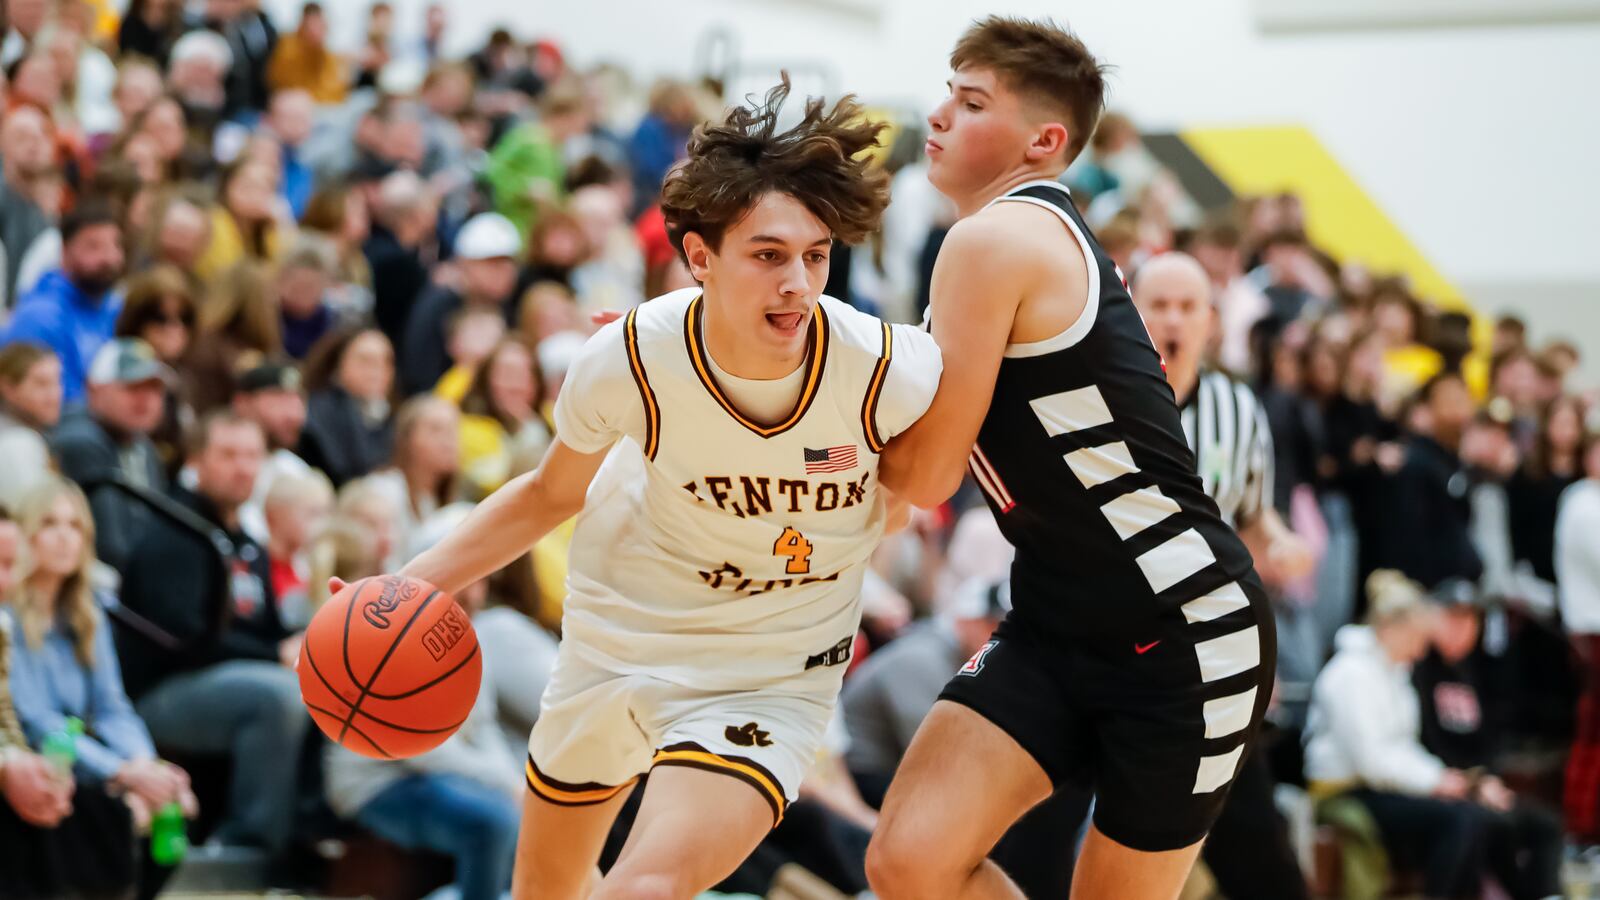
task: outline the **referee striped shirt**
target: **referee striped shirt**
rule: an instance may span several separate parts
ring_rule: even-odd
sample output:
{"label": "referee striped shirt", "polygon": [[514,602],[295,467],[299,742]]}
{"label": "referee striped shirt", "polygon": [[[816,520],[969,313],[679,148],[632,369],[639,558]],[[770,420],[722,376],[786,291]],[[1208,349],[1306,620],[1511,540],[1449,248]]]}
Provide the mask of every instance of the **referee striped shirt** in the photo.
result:
{"label": "referee striped shirt", "polygon": [[1202,369],[1194,388],[1181,409],[1181,422],[1206,493],[1216,502],[1224,519],[1235,528],[1247,525],[1273,504],[1273,447],[1267,418],[1252,390],[1221,371]]}

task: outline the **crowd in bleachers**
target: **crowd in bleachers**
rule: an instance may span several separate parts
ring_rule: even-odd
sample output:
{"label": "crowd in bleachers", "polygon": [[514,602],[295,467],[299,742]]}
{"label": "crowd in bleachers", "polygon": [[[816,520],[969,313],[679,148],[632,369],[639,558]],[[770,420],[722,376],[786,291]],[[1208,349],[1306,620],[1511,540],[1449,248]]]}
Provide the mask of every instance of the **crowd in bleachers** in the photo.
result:
{"label": "crowd in bleachers", "polygon": [[[196,844],[257,854],[275,886],[325,888],[330,845],[365,840],[450,858],[458,897],[494,898],[507,887],[522,792],[522,749],[558,644],[570,522],[502,572],[456,598],[474,615],[487,664],[482,698],[462,730],[439,750],[402,762],[364,759],[331,746],[309,723],[294,670],[300,636],[329,582],[393,571],[439,539],[474,502],[541,460],[562,378],[600,313],[693,283],[667,236],[656,195],[694,128],[728,101],[714,79],[643,84],[617,65],[574,69],[556,42],[498,30],[462,59],[445,56],[451,14],[433,3],[418,23],[398,23],[387,2],[365,9],[366,36],[350,53],[329,45],[329,8],[307,2],[297,22],[275,22],[250,0],[133,0],[120,18],[93,0],[0,0],[0,719],[0,897],[151,894],[170,873],[149,845],[177,816]],[[1315,574],[1271,585],[1279,622],[1279,681],[1266,748],[1276,780],[1296,788],[1343,848],[1342,896],[1370,896],[1415,875],[1441,896],[1478,896],[1488,883],[1516,898],[1550,895],[1561,850],[1600,843],[1600,398],[1575,383],[1579,352],[1568,342],[1535,343],[1513,316],[1488,325],[1417,296],[1402,276],[1331,258],[1308,239],[1304,209],[1291,193],[1201,210],[1145,150],[1131,120],[1111,113],[1064,180],[1104,246],[1130,278],[1154,255],[1185,250],[1206,269],[1217,314],[1207,359],[1256,390],[1272,429],[1274,506],[1315,555]],[[865,618],[829,747],[783,823],[723,889],[774,896],[785,890],[864,892],[864,846],[890,776],[943,683],[1004,615],[1010,550],[970,489],[881,547],[864,595]],[[918,121],[904,121],[880,161],[893,172],[893,199],[880,234],[834,254],[827,293],[895,321],[922,317],[934,256],[954,214],[926,182]],[[1064,896],[1083,804],[1046,805],[997,847],[996,857],[1035,896]]]}

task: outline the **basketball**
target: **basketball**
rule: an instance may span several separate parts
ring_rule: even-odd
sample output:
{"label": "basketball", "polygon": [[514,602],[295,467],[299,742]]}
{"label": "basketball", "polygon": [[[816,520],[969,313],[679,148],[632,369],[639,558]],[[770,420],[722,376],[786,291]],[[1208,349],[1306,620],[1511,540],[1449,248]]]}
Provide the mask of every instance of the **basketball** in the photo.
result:
{"label": "basketball", "polygon": [[363,579],[345,587],[319,610],[306,630],[297,669],[304,703],[319,728],[342,747],[369,757],[391,759],[415,756],[439,746],[462,725],[477,699],[482,675],[482,659],[474,629],[466,612],[445,592],[419,579],[388,575]]}

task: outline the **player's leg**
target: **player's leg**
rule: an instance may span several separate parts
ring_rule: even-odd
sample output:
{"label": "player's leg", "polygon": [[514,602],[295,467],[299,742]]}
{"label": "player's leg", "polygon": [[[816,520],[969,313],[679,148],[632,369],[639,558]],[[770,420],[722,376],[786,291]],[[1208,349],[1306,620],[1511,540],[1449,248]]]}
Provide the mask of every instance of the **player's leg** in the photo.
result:
{"label": "player's leg", "polygon": [[[1028,810],[1047,797],[1066,772],[1081,771],[1088,734],[1064,691],[1058,670],[1062,652],[1048,650],[1008,620],[1002,623],[995,636],[957,672],[918,731],[889,788],[867,859],[869,883],[883,899],[1022,897],[1022,893],[987,857],[1005,831]],[[1061,853],[1071,853],[1072,834],[1063,834]]]}
{"label": "player's leg", "polygon": [[631,784],[603,801],[583,805],[564,805],[546,800],[532,790],[525,793],[511,896],[517,900],[585,900],[598,879],[596,864],[613,823],[631,791]]}
{"label": "player's leg", "polygon": [[653,744],[629,711],[639,679],[614,674],[588,662],[573,643],[563,643],[541,703],[541,714],[530,734],[525,774],[528,790],[524,800],[513,881],[514,900],[582,900],[588,896],[597,876],[596,865],[612,824],[641,772],[648,767]]}
{"label": "player's leg", "polygon": [[[944,700],[937,703],[914,737],[889,789],[867,856],[867,875],[873,890],[883,900],[936,900],[940,898],[1024,898],[1022,893],[986,855],[1016,820],[1051,793],[1051,782],[1034,758],[1003,730],[967,706]],[[1063,834],[1061,852],[1070,852],[1071,834]]]}
{"label": "player's leg", "polygon": [[751,784],[727,774],[695,768],[662,766],[652,771],[637,818],[617,861],[590,898],[600,900],[688,900],[730,875],[750,854],[775,825],[771,802]]}
{"label": "player's leg", "polygon": [[817,757],[836,699],[840,678],[838,671],[821,667],[770,689],[726,693],[695,690],[654,679],[639,691],[634,708],[647,731],[661,735],[662,748],[654,754],[650,776],[634,827],[617,861],[604,880],[596,898],[690,898],[721,881],[737,868],[773,828]]}
{"label": "player's leg", "polygon": [[1073,900],[1171,900],[1179,895],[1208,832],[1215,823],[1257,731],[1269,699],[1275,655],[1271,616],[1256,586],[1241,582],[1253,605],[1208,621],[1177,616],[1151,626],[1147,634],[1082,643],[1075,648],[1073,674],[1094,720],[1096,806],[1093,827],[1077,862],[1072,893]]}
{"label": "player's leg", "polygon": [[1107,837],[1095,826],[1091,826],[1077,860],[1071,894],[1073,900],[1097,900],[1101,898],[1138,898],[1142,900],[1164,900],[1178,897],[1203,844],[1199,841],[1186,847],[1171,851],[1151,852],[1134,850]]}

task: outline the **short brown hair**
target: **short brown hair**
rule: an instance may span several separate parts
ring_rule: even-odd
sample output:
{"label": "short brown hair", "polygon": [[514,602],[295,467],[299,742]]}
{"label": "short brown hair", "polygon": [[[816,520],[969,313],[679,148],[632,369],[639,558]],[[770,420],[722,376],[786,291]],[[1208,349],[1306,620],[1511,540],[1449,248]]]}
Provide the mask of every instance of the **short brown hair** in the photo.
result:
{"label": "short brown hair", "polygon": [[1081,153],[1093,134],[1104,107],[1106,67],[1100,64],[1075,34],[1047,19],[1037,21],[999,16],[992,16],[974,23],[960,38],[950,56],[950,67],[956,71],[969,66],[992,70],[1007,89],[1028,100],[1066,113],[1069,137],[1065,161],[1069,163]]}
{"label": "short brown hair", "polygon": [[761,106],[735,106],[721,122],[698,125],[689,140],[687,159],[668,174],[663,185],[661,206],[671,244],[682,253],[684,235],[695,231],[715,250],[727,229],[735,225],[767,192],[786,193],[801,202],[843,243],[857,243],[876,230],[889,198],[889,175],[858,154],[877,143],[883,124],[867,120],[852,95],[844,96],[826,113],[822,98],[807,98],[802,120],[788,131],[776,133],[779,110],[791,90],[788,76],[769,92]]}
{"label": "short brown hair", "polygon": [[161,264],[144,271],[133,277],[128,283],[123,308],[116,322],[115,335],[119,337],[141,337],[144,329],[161,316],[164,301],[169,298],[178,299],[180,316],[185,326],[192,330],[195,326],[197,306],[193,288],[181,269],[167,264]]}

